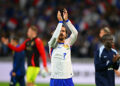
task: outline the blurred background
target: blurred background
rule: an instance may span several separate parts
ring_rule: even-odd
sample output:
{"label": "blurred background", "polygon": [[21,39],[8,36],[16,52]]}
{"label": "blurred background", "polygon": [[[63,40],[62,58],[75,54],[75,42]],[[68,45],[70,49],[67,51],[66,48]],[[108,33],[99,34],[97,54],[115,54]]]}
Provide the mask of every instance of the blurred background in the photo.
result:
{"label": "blurred background", "polygon": [[[62,10],[63,8],[66,8],[68,10],[69,18],[79,32],[78,38],[75,44],[72,46],[72,61],[73,61],[74,68],[77,64],[80,70],[75,71],[75,74],[77,74],[77,76],[79,76],[78,79],[76,79],[76,82],[85,84],[87,82],[84,81],[83,82],[78,81],[80,79],[81,76],[81,73],[85,73],[85,71],[82,71],[83,69],[82,67],[86,66],[86,72],[89,74],[84,76],[84,78],[88,77],[91,77],[90,79],[88,79],[88,85],[89,83],[94,84],[94,65],[93,64],[94,53],[96,50],[100,46],[100,41],[99,41],[99,31],[102,27],[107,26],[110,28],[115,39],[114,41],[115,42],[115,46],[119,53],[120,52],[120,0],[0,0],[0,34],[2,34],[4,31],[6,34],[8,34],[8,37],[11,38],[12,36],[19,36],[21,44],[26,39],[26,32],[29,26],[31,25],[35,25],[38,29],[39,30],[39,36],[43,41],[46,50],[46,53],[48,53],[48,45],[47,42],[48,42],[51,36],[50,32],[55,29],[58,23],[58,21],[56,15],[58,10]],[[0,63],[1,63],[1,65],[9,64],[10,63],[12,65],[12,51],[6,46],[1,43],[1,41],[0,41]],[[91,67],[92,74],[89,72],[88,68]],[[90,79],[92,78],[93,81],[89,82]],[[48,60],[50,60],[49,55],[48,55]],[[120,84],[120,81],[116,83]],[[9,81],[9,79],[7,79],[6,81]],[[1,79],[1,81],[5,81]],[[0,67],[3,67],[3,66],[0,66]],[[89,75],[92,75],[92,76],[89,76]],[[4,71],[1,71],[4,72]]]}

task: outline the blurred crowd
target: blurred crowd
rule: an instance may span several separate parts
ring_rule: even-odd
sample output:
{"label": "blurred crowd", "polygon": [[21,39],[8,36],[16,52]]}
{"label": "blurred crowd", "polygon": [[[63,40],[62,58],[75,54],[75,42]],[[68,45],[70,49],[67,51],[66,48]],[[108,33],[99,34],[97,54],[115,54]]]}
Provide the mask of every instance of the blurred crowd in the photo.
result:
{"label": "blurred crowd", "polygon": [[[15,36],[19,36],[20,38],[20,43],[23,42],[26,37],[26,32],[28,28],[30,25],[34,25],[38,28],[39,32],[39,37],[43,40],[45,48],[46,48],[46,52],[48,52],[48,47],[47,43],[49,40],[51,36],[50,32],[56,28],[58,21],[56,15],[58,10],[62,11],[63,7],[67,9],[69,14],[69,18],[71,21],[75,26],[79,33],[78,39],[71,49],[72,49],[72,55],[79,58],[89,57],[92,58],[95,51],[100,45],[101,44],[99,40],[99,31],[102,27],[107,26],[111,29],[112,33],[115,37],[115,41],[116,49],[120,50],[120,4],[120,0],[0,0],[0,35],[4,32],[9,35],[9,37]],[[7,46],[3,45],[0,40],[0,56],[5,56],[9,55],[10,51]]]}

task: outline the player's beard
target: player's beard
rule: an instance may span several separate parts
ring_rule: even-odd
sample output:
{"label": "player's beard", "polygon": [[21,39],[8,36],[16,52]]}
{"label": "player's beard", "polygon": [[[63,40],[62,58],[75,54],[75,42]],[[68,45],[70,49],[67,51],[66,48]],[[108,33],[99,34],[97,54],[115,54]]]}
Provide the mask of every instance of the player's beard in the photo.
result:
{"label": "player's beard", "polygon": [[60,41],[63,41],[65,39],[63,38],[59,38]]}
{"label": "player's beard", "polygon": [[64,40],[64,35],[62,34],[59,35],[59,40],[62,41]]}

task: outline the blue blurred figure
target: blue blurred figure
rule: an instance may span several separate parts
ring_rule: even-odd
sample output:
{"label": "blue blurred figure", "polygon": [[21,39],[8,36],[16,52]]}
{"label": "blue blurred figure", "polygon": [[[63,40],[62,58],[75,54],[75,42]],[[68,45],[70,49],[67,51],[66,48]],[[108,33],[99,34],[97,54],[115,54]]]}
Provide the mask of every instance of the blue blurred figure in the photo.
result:
{"label": "blue blurred figure", "polygon": [[104,45],[99,48],[95,54],[94,60],[95,68],[95,80],[96,86],[115,86],[115,74],[114,70],[118,70],[119,66],[118,60],[120,59],[120,56],[115,49],[112,48],[113,40],[113,39],[112,35],[108,34],[106,34],[102,37],[103,43]]}
{"label": "blue blurred figure", "polygon": [[[25,86],[25,78],[24,80],[25,74],[25,55],[24,51],[20,52],[14,52],[13,61],[13,68],[10,74],[11,76],[10,86],[16,86],[17,81],[18,82],[20,86]],[[19,43],[18,45],[19,39],[16,37],[15,37],[11,39],[11,44],[17,47],[19,47]]]}

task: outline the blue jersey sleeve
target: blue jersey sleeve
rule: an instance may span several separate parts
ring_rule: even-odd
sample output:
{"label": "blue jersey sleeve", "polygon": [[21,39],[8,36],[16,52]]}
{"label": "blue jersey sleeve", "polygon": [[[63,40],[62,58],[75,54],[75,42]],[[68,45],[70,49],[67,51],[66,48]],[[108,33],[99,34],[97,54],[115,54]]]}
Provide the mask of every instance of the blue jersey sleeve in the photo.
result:
{"label": "blue jersey sleeve", "polygon": [[116,70],[118,70],[119,66],[119,63],[117,62],[113,64],[113,68]]}
{"label": "blue jersey sleeve", "polygon": [[[118,70],[119,66],[119,60],[113,64],[113,68],[116,70]],[[111,50],[115,53],[115,55],[119,53],[114,49]]]}

